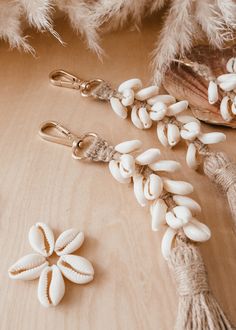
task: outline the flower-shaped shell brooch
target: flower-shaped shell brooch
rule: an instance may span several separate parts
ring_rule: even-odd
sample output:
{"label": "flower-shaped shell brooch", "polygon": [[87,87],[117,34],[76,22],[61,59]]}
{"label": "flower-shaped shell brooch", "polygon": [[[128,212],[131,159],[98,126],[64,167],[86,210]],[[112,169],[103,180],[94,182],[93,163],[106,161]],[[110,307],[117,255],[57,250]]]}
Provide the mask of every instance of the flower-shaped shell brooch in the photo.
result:
{"label": "flower-shaped shell brooch", "polygon": [[[40,302],[44,307],[55,306],[59,304],[65,293],[65,285],[63,276],[74,283],[81,284],[86,284],[93,280],[94,274],[94,270],[92,264],[86,259],[80,256],[71,254],[81,247],[84,241],[84,233],[72,228],[65,231],[61,234],[55,242],[53,233],[49,226],[44,223],[37,223],[29,230],[29,241],[31,246],[36,253],[28,254],[21,258],[9,268],[8,272],[11,279],[20,280],[33,280],[39,278],[38,289],[38,298]],[[57,261],[57,265],[50,265],[48,259],[54,252],[59,256],[59,260]]]}

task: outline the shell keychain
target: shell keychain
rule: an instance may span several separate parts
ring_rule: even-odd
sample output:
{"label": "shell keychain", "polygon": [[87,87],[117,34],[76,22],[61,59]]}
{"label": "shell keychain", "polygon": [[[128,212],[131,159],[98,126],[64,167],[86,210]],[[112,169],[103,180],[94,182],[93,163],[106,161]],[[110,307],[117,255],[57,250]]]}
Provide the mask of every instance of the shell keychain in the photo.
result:
{"label": "shell keychain", "polygon": [[[135,196],[141,207],[149,204],[152,221],[152,229],[156,231],[162,228],[166,229],[162,240],[161,247],[163,256],[168,262],[169,267],[175,278],[179,297],[179,304],[176,329],[209,329],[213,330],[222,329],[233,329],[225,315],[210,290],[208,283],[206,270],[201,256],[194,242],[203,242],[208,240],[211,235],[209,228],[197,219],[196,215],[201,211],[199,204],[186,195],[190,194],[193,190],[192,185],[186,182],[169,179],[164,173],[173,172],[180,168],[180,164],[175,161],[161,160],[159,149],[151,148],[137,155],[137,151],[141,146],[141,142],[137,140],[123,142],[113,147],[95,133],[88,133],[77,136],[57,122],[50,121],[43,123],[40,127],[39,134],[43,139],[72,147],[72,157],[77,160],[100,162],[106,162],[112,175],[119,183],[128,183],[132,182]],[[56,130],[57,134],[52,134],[49,129]]]}
{"label": "shell keychain", "polygon": [[202,160],[204,172],[211,180],[217,184],[222,192],[226,194],[230,207],[233,218],[234,230],[236,225],[236,166],[225,153],[211,151],[209,145],[225,141],[226,137],[223,133],[219,132],[203,133],[201,130],[201,124],[199,120],[192,116],[183,114],[184,111],[188,109],[188,102],[184,100],[177,102],[174,96],[168,95],[160,95],[158,86],[142,87],[142,83],[140,79],[131,79],[121,83],[117,90],[112,89],[110,85],[101,79],[97,79],[86,81],[82,80],[71,74],[62,70],[56,70],[50,73],[50,82],[56,86],[71,88],[79,90],[82,96],[90,96],[96,99],[108,101],[116,115],[122,119],[127,119],[129,112],[133,124],[140,129],[148,129],[152,126],[153,122],[157,122],[157,136],[160,142],[163,146],[171,148],[177,145],[181,139],[185,141],[187,145],[186,162],[189,167],[196,171]]}

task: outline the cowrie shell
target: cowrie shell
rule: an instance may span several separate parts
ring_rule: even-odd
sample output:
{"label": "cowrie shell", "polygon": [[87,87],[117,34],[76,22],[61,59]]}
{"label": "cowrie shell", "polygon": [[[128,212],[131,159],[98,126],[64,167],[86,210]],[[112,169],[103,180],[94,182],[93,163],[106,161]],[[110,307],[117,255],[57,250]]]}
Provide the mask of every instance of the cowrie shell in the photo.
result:
{"label": "cowrie shell", "polygon": [[180,140],[180,132],[178,127],[176,126],[178,125],[168,123],[167,126],[167,134],[168,144],[172,147],[174,147]]}
{"label": "cowrie shell", "polygon": [[113,110],[119,117],[123,119],[127,118],[127,111],[126,106],[125,108],[119,99],[115,97],[111,97],[110,99],[110,103]]}
{"label": "cowrie shell", "polygon": [[122,99],[121,102],[125,107],[128,106],[132,105],[134,101],[134,91],[131,89],[128,89],[124,90],[124,91],[122,95]]}
{"label": "cowrie shell", "polygon": [[175,203],[180,206],[186,206],[193,214],[200,213],[201,211],[201,206],[195,201],[191,198],[186,196],[178,195],[173,195],[172,197]]}
{"label": "cowrie shell", "polygon": [[192,218],[192,214],[188,207],[184,206],[177,206],[172,209],[174,210],[172,210],[176,217],[182,220],[184,225],[185,224],[188,223]]}
{"label": "cowrie shell", "polygon": [[63,277],[59,268],[55,265],[44,268],[40,276],[38,286],[38,298],[41,304],[45,307],[49,307],[58,305],[63,297],[65,293],[65,286]]}
{"label": "cowrie shell", "polygon": [[177,114],[176,119],[179,121],[184,124],[190,123],[191,122],[195,122],[200,124],[200,121],[196,118],[192,116],[188,115],[178,115]]}
{"label": "cowrie shell", "polygon": [[56,241],[55,245],[55,249],[54,249],[57,255],[59,256],[72,253],[81,247],[84,241],[84,233],[79,231],[79,230],[72,228],[67,230],[60,234],[60,235]]}
{"label": "cowrie shell", "polygon": [[191,122],[184,124],[182,129],[180,133],[182,138],[187,140],[192,141],[197,138],[200,133],[201,128],[200,123],[196,122]]}
{"label": "cowrie shell", "polygon": [[159,161],[148,165],[154,171],[160,171],[173,172],[177,171],[181,168],[181,164],[178,162],[170,160],[161,160]]}
{"label": "cowrie shell", "polygon": [[165,222],[166,216],[167,206],[163,199],[157,199],[150,207],[150,211],[152,219],[152,230],[154,231],[158,231],[161,226],[166,223]]}
{"label": "cowrie shell", "polygon": [[135,170],[135,162],[134,157],[128,154],[122,154],[120,158],[120,166],[119,164],[120,174],[125,178],[130,178],[133,174]]}
{"label": "cowrie shell", "polygon": [[193,192],[193,187],[190,183],[183,181],[177,181],[162,177],[165,190],[173,194],[184,195],[185,195],[189,194]]}
{"label": "cowrie shell", "polygon": [[147,201],[144,194],[144,177],[142,175],[138,174],[133,176],[133,184],[134,194],[138,202],[142,207],[146,206],[147,202]]}
{"label": "cowrie shell", "polygon": [[111,160],[109,163],[109,169],[112,175],[118,182],[123,183],[130,183],[130,178],[124,178],[121,174],[119,166],[119,162],[115,160]]}
{"label": "cowrie shell", "polygon": [[94,274],[94,270],[92,264],[86,259],[80,256],[72,255],[63,255],[65,256],[61,256],[57,263],[58,266],[64,276],[71,281],[78,284],[84,284],[89,282],[93,280]]}
{"label": "cowrie shell", "polygon": [[231,73],[235,73],[236,71],[236,57],[233,57],[229,59],[226,65],[226,67],[227,71]]}
{"label": "cowrie shell", "polygon": [[218,77],[217,76],[217,81],[218,83],[222,83],[235,82],[236,80],[236,73],[226,73],[228,74],[223,74]]}
{"label": "cowrie shell", "polygon": [[159,140],[163,146],[168,147],[169,143],[168,145],[168,140],[166,134],[166,125],[161,121],[157,123],[157,136]]}
{"label": "cowrie shell", "polygon": [[174,213],[170,211],[166,213],[166,223],[173,229],[177,230],[181,228],[186,224],[185,220],[182,219],[177,217],[173,214]]}
{"label": "cowrie shell", "polygon": [[11,279],[28,280],[32,280],[38,278],[43,269],[48,265],[48,263],[44,256],[37,254],[29,254],[21,258],[9,268],[8,272],[9,276]]}
{"label": "cowrie shell", "polygon": [[226,138],[225,134],[224,134],[220,132],[210,132],[212,133],[208,133],[202,134],[198,137],[201,142],[205,144],[212,144],[216,143],[223,142],[227,139]]}
{"label": "cowrie shell", "polygon": [[176,230],[170,227],[169,226],[163,236],[161,245],[161,249],[163,257],[167,260],[169,258],[171,251],[174,239],[176,235]]}
{"label": "cowrie shell", "polygon": [[135,160],[137,164],[144,165],[146,165],[151,164],[155,162],[159,159],[160,155],[160,150],[156,148],[151,148],[138,155]]}
{"label": "cowrie shell", "polygon": [[149,129],[152,125],[152,121],[146,108],[145,107],[141,107],[138,111],[138,113],[139,117],[144,129]]}
{"label": "cowrie shell", "polygon": [[194,241],[201,242],[203,242],[209,240],[211,236],[211,232],[209,228],[204,224],[200,222],[194,218],[192,218],[190,222],[186,225],[183,228],[185,235],[190,239]]}
{"label": "cowrie shell", "polygon": [[144,126],[139,116],[139,110],[137,106],[133,106],[132,108],[131,115],[131,120],[134,125],[138,128],[140,129],[144,129]]}
{"label": "cowrie shell", "polygon": [[218,88],[217,84],[213,81],[211,81],[209,82],[208,91],[208,100],[210,104],[213,104],[217,102],[218,100]]}
{"label": "cowrie shell", "polygon": [[167,112],[167,107],[164,103],[160,102],[156,102],[151,108],[151,111],[149,113],[151,119],[155,121],[157,121],[162,120],[165,116]]}
{"label": "cowrie shell", "polygon": [[161,195],[163,188],[163,184],[161,179],[158,175],[154,174],[151,174],[147,179],[144,186],[144,196],[149,200],[153,200],[157,198]]}
{"label": "cowrie shell", "polygon": [[134,90],[142,88],[142,83],[140,79],[134,78],[132,79],[127,80],[120,84],[119,88],[118,86],[118,91],[119,93],[123,93],[124,91],[128,89],[132,89]]}
{"label": "cowrie shell", "polygon": [[135,98],[140,101],[143,101],[152,97],[157,94],[158,94],[159,90],[160,89],[156,86],[150,86],[145,88],[144,88],[140,90],[135,94]]}
{"label": "cowrie shell", "polygon": [[37,252],[46,257],[52,255],[54,248],[54,236],[52,231],[48,225],[44,223],[37,223],[31,227],[28,236],[31,247]]}
{"label": "cowrie shell", "polygon": [[151,98],[147,99],[147,103],[152,106],[153,105],[158,102],[161,102],[168,106],[168,105],[172,104],[176,102],[176,100],[173,96],[169,95],[157,95]]}
{"label": "cowrie shell", "polygon": [[193,142],[188,145],[188,147],[186,155],[186,162],[189,168],[196,170],[197,169],[199,165],[199,161],[197,159],[197,150]]}
{"label": "cowrie shell", "polygon": [[131,141],[126,141],[119,144],[115,146],[115,150],[120,153],[130,153],[138,149],[142,146],[142,142],[139,140],[129,140]]}
{"label": "cowrie shell", "polygon": [[167,112],[167,116],[174,116],[184,111],[188,108],[188,101],[184,100],[182,101],[180,101],[169,106],[168,105]]}
{"label": "cowrie shell", "polygon": [[230,121],[234,118],[233,117],[230,111],[230,98],[228,96],[224,96],[221,102],[220,107],[220,111],[221,115],[224,120],[229,122]]}

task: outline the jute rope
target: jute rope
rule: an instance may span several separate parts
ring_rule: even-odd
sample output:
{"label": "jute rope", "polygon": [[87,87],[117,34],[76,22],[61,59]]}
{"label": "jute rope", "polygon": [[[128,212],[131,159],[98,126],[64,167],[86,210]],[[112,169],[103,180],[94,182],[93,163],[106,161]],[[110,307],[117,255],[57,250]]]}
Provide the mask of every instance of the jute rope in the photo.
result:
{"label": "jute rope", "polygon": [[99,137],[97,137],[88,148],[85,152],[84,156],[93,161],[109,162],[109,161],[113,159],[113,157],[116,152],[113,146],[110,146],[106,140],[104,140]]}
{"label": "jute rope", "polygon": [[201,256],[196,246],[189,242],[183,234],[177,237],[176,247],[173,248],[168,263],[170,269],[174,276],[177,287],[177,291],[179,295],[179,300],[178,313],[175,328],[175,330],[232,330],[234,329],[227,318],[211,292],[208,283],[207,273]]}

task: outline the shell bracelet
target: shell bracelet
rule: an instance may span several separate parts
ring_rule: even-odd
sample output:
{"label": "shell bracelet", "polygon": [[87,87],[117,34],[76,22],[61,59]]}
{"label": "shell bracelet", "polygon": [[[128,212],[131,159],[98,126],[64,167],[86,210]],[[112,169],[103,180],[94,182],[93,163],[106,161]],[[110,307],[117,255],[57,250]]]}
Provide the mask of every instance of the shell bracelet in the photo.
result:
{"label": "shell bracelet", "polygon": [[[28,237],[31,246],[36,253],[28,254],[21,258],[9,268],[8,273],[10,278],[16,280],[33,280],[39,278],[38,289],[38,298],[41,304],[45,307],[49,307],[58,305],[62,299],[65,293],[65,285],[63,276],[72,282],[79,284],[85,284],[91,282],[94,276],[94,270],[92,264],[86,259],[80,256],[74,255],[72,253],[79,249],[82,245],[84,241],[84,233],[76,229],[72,228],[65,231],[55,241],[53,232],[47,224],[43,223],[37,223],[31,227]],[[59,258],[56,265],[50,265],[50,258],[54,252]]]}
{"label": "shell bracelet", "polygon": [[113,111],[122,119],[127,118],[130,110],[131,116],[131,120],[136,127],[140,129],[148,129],[152,126],[153,122],[157,122],[157,136],[160,142],[163,146],[171,148],[178,144],[182,138],[187,144],[186,163],[192,169],[197,170],[202,160],[204,172],[220,189],[227,197],[233,218],[234,228],[235,230],[236,222],[236,164],[232,162],[226,154],[222,152],[214,152],[210,150],[209,145],[225,141],[226,137],[223,133],[219,132],[203,133],[201,130],[201,124],[199,120],[192,116],[182,113],[188,109],[188,102],[184,100],[177,102],[173,96],[169,95],[160,95],[158,86],[142,87],[142,83],[140,79],[131,79],[121,83],[117,90],[112,89],[110,85],[101,79],[97,79],[85,81],[63,70],[56,70],[50,73],[50,82],[56,86],[78,89],[82,96],[90,96],[96,99],[104,100],[109,102]]}
{"label": "shell bracelet", "polygon": [[[172,180],[162,173],[174,172],[180,168],[180,164],[174,161],[160,159],[160,150],[153,148],[137,154],[137,150],[141,147],[141,142],[137,140],[123,142],[113,147],[95,133],[88,133],[77,136],[57,122],[51,121],[42,124],[38,133],[43,139],[72,147],[72,157],[77,160],[85,160],[108,163],[109,169],[113,177],[120,183],[133,183],[134,194],[141,207],[149,204],[152,221],[152,229],[155,231],[161,228],[166,228],[162,241],[161,248],[163,256],[168,262],[169,267],[175,277],[179,296],[179,311],[176,325],[176,329],[189,329],[194,319],[196,323],[196,329],[206,329],[205,324],[213,325],[208,329],[221,329],[219,325],[224,325],[224,329],[232,329],[228,320],[212,294],[208,285],[206,270],[200,254],[194,242],[203,242],[208,240],[211,235],[209,228],[195,217],[201,210],[199,204],[186,195],[190,194],[193,190],[192,185],[186,182]],[[195,320],[196,313],[201,309],[201,315]],[[58,131],[54,135],[50,130]]]}

